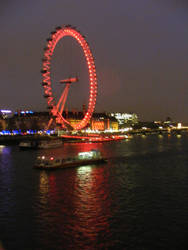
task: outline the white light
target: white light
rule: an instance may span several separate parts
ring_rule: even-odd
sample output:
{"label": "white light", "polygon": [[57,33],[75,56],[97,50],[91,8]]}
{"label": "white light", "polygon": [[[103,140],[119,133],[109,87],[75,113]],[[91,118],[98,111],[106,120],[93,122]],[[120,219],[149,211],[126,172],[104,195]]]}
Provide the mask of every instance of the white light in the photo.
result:
{"label": "white light", "polygon": [[4,109],[0,110],[0,112],[8,114],[12,113],[12,111],[10,110],[2,110]]}
{"label": "white light", "polygon": [[92,157],[94,153],[91,151],[89,152],[80,152],[78,155],[78,157],[83,159],[84,158],[91,158]]}
{"label": "white light", "polygon": [[6,147],[4,145],[0,145],[0,152],[3,152],[3,149]]}
{"label": "white light", "polygon": [[147,130],[147,127],[142,127],[143,130]]}
{"label": "white light", "polygon": [[178,129],[181,129],[182,128],[182,124],[180,123],[178,123],[177,126]]}

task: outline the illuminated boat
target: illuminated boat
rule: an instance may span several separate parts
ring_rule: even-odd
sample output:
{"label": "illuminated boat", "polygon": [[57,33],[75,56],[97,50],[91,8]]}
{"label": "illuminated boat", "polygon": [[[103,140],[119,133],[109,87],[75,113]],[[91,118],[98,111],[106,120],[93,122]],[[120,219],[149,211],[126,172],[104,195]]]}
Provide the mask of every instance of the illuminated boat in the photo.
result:
{"label": "illuminated boat", "polygon": [[100,152],[101,151],[95,150],[93,148],[93,150],[85,152],[82,152],[78,153],[78,155],[72,158],[59,158],[42,156],[38,156],[36,161],[34,167],[40,169],[53,169],[64,168],[81,166],[88,165],[88,164],[91,165],[101,163],[105,163],[107,160],[103,158]]}

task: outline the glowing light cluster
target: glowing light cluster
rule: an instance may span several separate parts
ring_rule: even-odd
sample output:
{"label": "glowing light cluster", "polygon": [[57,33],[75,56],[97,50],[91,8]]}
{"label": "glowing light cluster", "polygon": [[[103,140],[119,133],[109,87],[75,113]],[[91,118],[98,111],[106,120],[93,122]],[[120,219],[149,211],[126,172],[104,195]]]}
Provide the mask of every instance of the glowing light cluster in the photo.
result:
{"label": "glowing light cluster", "polygon": [[80,139],[84,141],[95,142],[105,142],[110,141],[123,140],[128,138],[128,136],[126,135],[115,135],[103,136],[97,135],[93,136],[89,135],[88,136],[72,135],[61,135],[62,138],[76,139]]}
{"label": "glowing light cluster", "polygon": [[51,60],[55,47],[59,40],[66,36],[70,36],[74,38],[82,48],[85,58],[88,70],[89,76],[90,93],[89,96],[88,109],[84,117],[80,123],[72,125],[73,129],[78,130],[82,129],[87,125],[91,118],[95,107],[96,102],[97,90],[97,79],[95,66],[94,59],[89,46],[87,42],[81,33],[77,30],[69,25],[65,26],[57,27],[55,31],[51,33],[50,38],[47,39],[47,44],[45,48],[44,47],[43,67],[41,71],[43,79],[42,84],[44,88],[44,97],[47,98],[48,107],[51,109],[51,113],[55,116],[62,126],[63,127],[65,123],[70,125],[68,121],[63,117],[61,113],[56,111],[56,106],[52,92],[51,83],[50,71],[51,65]]}
{"label": "glowing light cluster", "polygon": [[10,110],[5,110],[1,109],[0,112],[4,114],[9,114],[13,112]]}

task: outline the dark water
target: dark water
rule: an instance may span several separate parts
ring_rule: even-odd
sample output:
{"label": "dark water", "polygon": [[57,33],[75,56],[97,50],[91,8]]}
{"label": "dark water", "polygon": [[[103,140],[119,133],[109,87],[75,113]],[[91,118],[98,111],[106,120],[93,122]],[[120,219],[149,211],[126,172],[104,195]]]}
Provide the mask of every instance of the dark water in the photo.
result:
{"label": "dark water", "polygon": [[[0,239],[5,250],[16,249],[22,250],[37,249],[47,249],[51,250],[62,249],[141,249],[145,250],[156,249],[187,249],[188,225],[188,133],[180,137],[164,135],[163,137],[152,135],[146,137],[136,136],[127,141],[90,144],[84,143],[66,144],[61,148],[42,151],[21,151],[15,146],[0,147]],[[104,156],[109,158],[109,162],[105,164],[52,171],[37,170],[32,168],[37,154],[60,155],[72,156],[81,151],[88,150],[93,148],[99,148]]]}

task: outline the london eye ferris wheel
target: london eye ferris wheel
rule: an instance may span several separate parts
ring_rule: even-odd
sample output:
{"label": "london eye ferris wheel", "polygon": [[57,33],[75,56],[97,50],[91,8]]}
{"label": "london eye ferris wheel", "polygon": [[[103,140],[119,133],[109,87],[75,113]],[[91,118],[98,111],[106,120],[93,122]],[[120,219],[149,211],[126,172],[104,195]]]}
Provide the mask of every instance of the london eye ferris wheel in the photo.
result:
{"label": "london eye ferris wheel", "polygon": [[[70,128],[76,130],[80,130],[85,127],[89,122],[91,118],[95,108],[97,92],[97,80],[95,64],[93,56],[90,48],[88,43],[85,38],[76,28],[70,25],[56,27],[55,31],[51,32],[50,36],[47,40],[46,46],[44,49],[44,53],[42,61],[43,61],[41,73],[42,73],[42,85],[44,89],[44,96],[47,100],[48,108],[50,110],[52,117],[48,122],[48,129],[50,126],[54,119],[56,123],[60,124],[62,128]],[[83,52],[88,73],[89,86],[88,107],[84,115],[82,120],[76,124],[72,124],[63,116],[63,112],[65,108],[65,105],[70,88],[70,85],[79,81],[78,77],[69,77],[60,81],[60,82],[64,87],[58,100],[55,100],[55,98],[52,86],[51,73],[51,67],[52,57],[54,53],[54,50],[58,42],[63,38],[68,36],[73,38],[80,46]]]}

